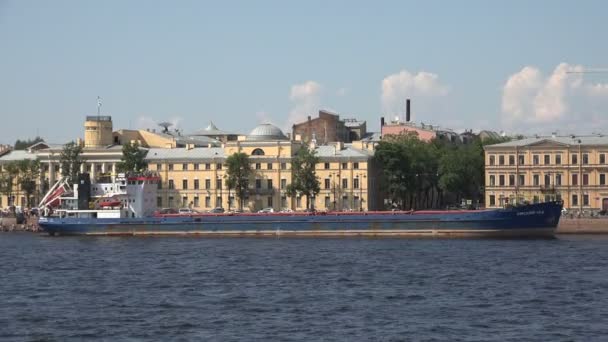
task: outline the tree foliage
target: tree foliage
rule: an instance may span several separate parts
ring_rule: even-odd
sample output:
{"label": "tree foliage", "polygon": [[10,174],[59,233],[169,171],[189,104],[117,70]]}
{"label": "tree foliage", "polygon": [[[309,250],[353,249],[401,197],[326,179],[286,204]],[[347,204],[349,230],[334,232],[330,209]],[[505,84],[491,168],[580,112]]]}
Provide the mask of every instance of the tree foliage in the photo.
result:
{"label": "tree foliage", "polygon": [[145,160],[146,154],[147,156],[147,151],[140,148],[139,142],[134,142],[132,143],[123,144],[121,161],[117,165],[117,170],[120,172],[127,172],[131,171],[135,172],[139,172],[143,171],[147,169],[147,163]]}
{"label": "tree foliage", "polygon": [[412,209],[442,207],[448,204],[459,204],[461,199],[466,198],[475,201],[479,196],[484,174],[483,149],[479,140],[475,140],[469,144],[455,144],[439,139],[434,139],[429,142],[420,141],[415,133],[390,136],[378,144],[374,158],[382,170],[380,183],[381,189],[392,204],[402,209]]}
{"label": "tree foliage", "polygon": [[4,171],[0,175],[0,193],[8,197],[8,205],[12,204],[15,180],[19,172],[19,169],[16,161],[12,161],[4,165]]}
{"label": "tree foliage", "polygon": [[16,140],[14,147],[14,150],[24,150],[33,145],[39,142],[45,141],[40,137],[38,136],[33,139],[21,140],[20,139]]}
{"label": "tree foliage", "polygon": [[317,176],[316,177],[315,167],[319,160],[315,151],[305,145],[301,148],[300,148],[292,160],[292,182],[287,186],[286,191],[291,196],[302,195],[306,196],[306,208],[311,209],[311,199],[320,192],[320,183]]}
{"label": "tree foliage", "polygon": [[82,150],[81,146],[72,141],[64,146],[63,150],[60,156],[60,163],[62,170],[62,176],[68,179],[69,184],[75,184],[78,180],[78,176],[80,172],[80,166],[82,165],[83,161],[81,157]]}
{"label": "tree foliage", "polygon": [[17,161],[18,175],[18,183],[22,192],[26,195],[27,203],[28,207],[32,206],[31,200],[33,195],[37,192],[37,181],[40,175],[40,164],[39,160],[31,159],[25,159]]}
{"label": "tree foliage", "polygon": [[245,197],[247,194],[250,178],[253,172],[251,166],[248,155],[244,153],[235,153],[227,158],[226,159],[226,184],[229,190],[234,189],[239,201],[239,209],[242,210]]}

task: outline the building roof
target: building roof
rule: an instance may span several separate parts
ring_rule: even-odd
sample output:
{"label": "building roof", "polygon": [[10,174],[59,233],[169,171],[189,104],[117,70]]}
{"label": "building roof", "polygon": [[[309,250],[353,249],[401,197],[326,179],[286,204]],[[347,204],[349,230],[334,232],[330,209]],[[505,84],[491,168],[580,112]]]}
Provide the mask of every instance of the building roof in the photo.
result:
{"label": "building roof", "polygon": [[12,150],[12,151],[0,157],[0,163],[4,162],[8,162],[21,160],[28,159],[37,159],[37,155],[33,153],[31,153],[26,150]]}
{"label": "building roof", "polygon": [[570,136],[541,136],[526,138],[518,140],[514,140],[502,143],[490,145],[486,145],[486,148],[516,147],[521,147],[539,144],[545,142],[554,143],[567,146],[578,146],[579,144],[582,146],[593,146],[604,145],[608,146],[608,136],[599,135],[585,136],[578,136],[572,135]]}
{"label": "building roof", "polygon": [[339,144],[333,144],[331,145],[327,145],[317,146],[315,149],[317,156],[321,158],[335,157],[340,158],[367,158],[374,154],[369,151],[353,148],[351,144],[345,144],[341,149]]}
{"label": "building roof", "polygon": [[236,135],[235,133],[231,133],[229,132],[223,131],[217,128],[212,121],[209,121],[209,123],[207,127],[190,134],[192,136],[217,136],[232,135]]}
{"label": "building roof", "polygon": [[367,123],[363,120],[351,119],[344,119],[344,123],[346,127],[353,128],[357,128]]}
{"label": "building roof", "polygon": [[224,158],[225,156],[224,149],[220,147],[213,147],[209,148],[193,148],[189,149],[185,148],[174,148],[170,149],[164,148],[153,148],[149,149],[146,159],[147,161],[170,160],[194,160],[201,159]]}
{"label": "building roof", "polygon": [[288,139],[281,130],[277,127],[271,124],[265,123],[267,124],[261,124],[255,127],[250,133],[245,140],[253,141],[274,140],[288,140]]}

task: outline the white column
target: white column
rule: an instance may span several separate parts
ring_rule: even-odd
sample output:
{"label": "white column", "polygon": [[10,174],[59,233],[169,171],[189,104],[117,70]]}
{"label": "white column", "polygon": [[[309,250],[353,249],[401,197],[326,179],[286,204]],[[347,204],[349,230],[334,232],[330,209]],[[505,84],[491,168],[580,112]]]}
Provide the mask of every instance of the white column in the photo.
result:
{"label": "white column", "polygon": [[96,169],[94,168],[96,168],[96,164],[92,162],[90,163],[91,167],[91,171],[90,176],[92,184],[93,183],[95,178]]}

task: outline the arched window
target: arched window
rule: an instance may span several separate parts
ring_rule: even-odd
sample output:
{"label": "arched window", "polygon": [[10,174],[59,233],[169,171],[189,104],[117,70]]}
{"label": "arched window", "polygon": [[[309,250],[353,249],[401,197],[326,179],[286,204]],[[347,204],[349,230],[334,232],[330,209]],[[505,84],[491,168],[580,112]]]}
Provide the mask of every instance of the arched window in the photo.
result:
{"label": "arched window", "polygon": [[252,155],[265,155],[264,151],[262,149],[258,148],[257,148],[252,151]]}

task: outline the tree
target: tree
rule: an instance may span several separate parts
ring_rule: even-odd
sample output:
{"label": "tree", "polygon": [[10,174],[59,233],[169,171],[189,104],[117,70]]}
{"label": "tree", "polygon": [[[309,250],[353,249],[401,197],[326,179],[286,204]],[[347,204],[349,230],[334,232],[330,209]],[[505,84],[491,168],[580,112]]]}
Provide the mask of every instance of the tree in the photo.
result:
{"label": "tree", "polygon": [[250,164],[248,155],[244,153],[235,153],[226,159],[226,184],[229,190],[234,189],[237,197],[239,198],[239,210],[243,209],[244,200],[249,186],[249,179],[253,172]]}
{"label": "tree", "polygon": [[24,159],[17,162],[18,173],[18,182],[20,186],[21,190],[26,196],[27,202],[27,206],[30,207],[32,206],[31,200],[32,195],[36,193],[37,181],[40,175],[40,164],[39,160]]}
{"label": "tree", "polygon": [[287,186],[286,191],[292,197],[298,194],[306,196],[306,208],[311,209],[311,202],[310,200],[320,192],[320,183],[317,176],[316,177],[315,167],[319,160],[315,151],[308,148],[305,144],[302,148],[300,148],[292,160],[292,183]]}
{"label": "tree", "polygon": [[33,145],[39,142],[45,141],[40,137],[38,136],[33,139],[23,140],[18,139],[15,143],[14,148],[14,150],[24,150]]}
{"label": "tree", "polygon": [[4,166],[4,172],[0,176],[0,193],[4,194],[8,199],[8,206],[12,205],[13,195],[13,188],[15,181],[17,175],[18,175],[19,171],[16,160],[9,163]]}
{"label": "tree", "polygon": [[63,150],[60,156],[60,163],[62,170],[62,176],[68,179],[69,184],[77,183],[80,170],[80,166],[82,165],[83,161],[80,156],[82,152],[82,147],[74,142],[73,141],[64,145]]}
{"label": "tree", "polygon": [[141,149],[138,142],[134,142],[123,145],[121,161],[117,165],[117,170],[120,172],[126,172],[131,171],[136,172],[140,172],[147,169],[147,163],[145,160],[148,151]]}

